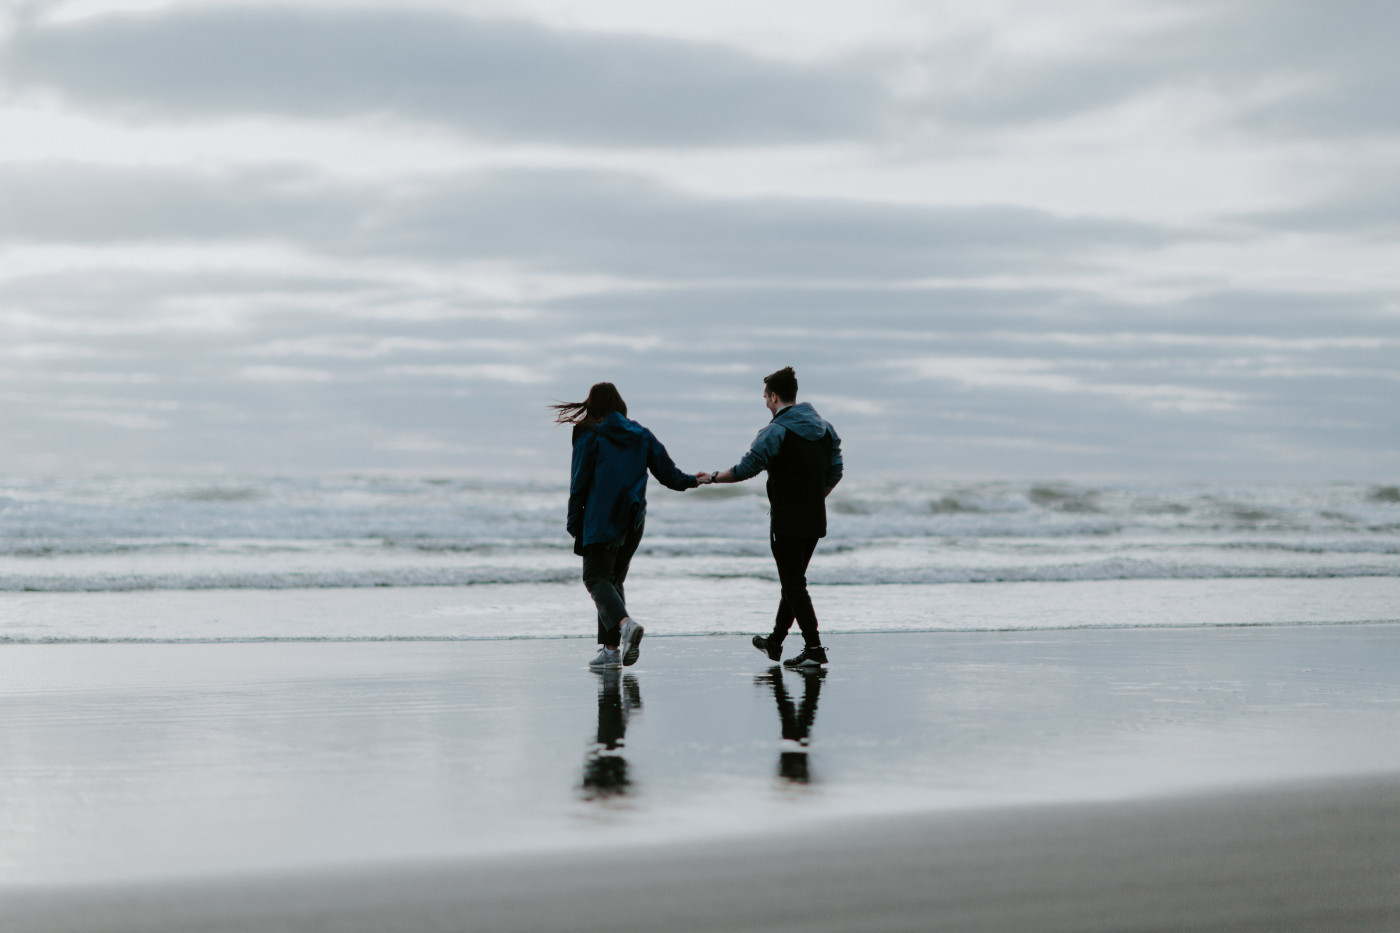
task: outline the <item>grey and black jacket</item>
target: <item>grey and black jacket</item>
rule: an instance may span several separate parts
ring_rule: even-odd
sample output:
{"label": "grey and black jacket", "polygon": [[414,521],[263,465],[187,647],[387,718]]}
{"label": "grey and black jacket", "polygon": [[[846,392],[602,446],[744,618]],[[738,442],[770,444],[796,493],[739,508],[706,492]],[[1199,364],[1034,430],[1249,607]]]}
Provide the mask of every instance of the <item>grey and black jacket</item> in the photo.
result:
{"label": "grey and black jacket", "polygon": [[771,530],[773,534],[820,538],[826,535],[825,493],[842,479],[843,467],[839,436],[808,402],[784,408],[759,432],[750,449],[731,471],[736,481],[748,480],[764,470],[768,471],[767,490],[770,506]]}

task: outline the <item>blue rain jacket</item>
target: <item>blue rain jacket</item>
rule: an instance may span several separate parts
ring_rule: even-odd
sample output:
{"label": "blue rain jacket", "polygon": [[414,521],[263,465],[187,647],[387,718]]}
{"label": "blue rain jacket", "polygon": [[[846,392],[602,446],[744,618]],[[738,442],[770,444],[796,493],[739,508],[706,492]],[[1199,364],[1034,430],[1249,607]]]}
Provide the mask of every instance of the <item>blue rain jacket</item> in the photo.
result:
{"label": "blue rain jacket", "polygon": [[567,531],[575,540],[577,550],[584,546],[617,540],[641,524],[645,519],[647,474],[649,470],[666,487],[680,491],[698,486],[696,477],[677,468],[664,447],[647,428],[613,411],[601,421],[578,432],[573,447],[571,482],[567,520]]}

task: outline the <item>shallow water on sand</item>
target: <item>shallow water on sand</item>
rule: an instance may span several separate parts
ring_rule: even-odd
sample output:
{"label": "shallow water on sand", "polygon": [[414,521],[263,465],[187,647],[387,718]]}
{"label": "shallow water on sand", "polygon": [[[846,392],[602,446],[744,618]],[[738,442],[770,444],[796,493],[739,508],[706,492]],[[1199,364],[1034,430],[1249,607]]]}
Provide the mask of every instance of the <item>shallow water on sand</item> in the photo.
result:
{"label": "shallow water on sand", "polygon": [[829,638],[832,666],[821,675],[775,670],[741,638],[647,637],[639,665],[606,677],[587,670],[588,644],[575,640],[403,643],[10,645],[0,648],[0,876],[8,883],[78,882],[252,872],[604,845],[658,845],[711,834],[743,836],[859,815],[1158,795],[1317,777],[1400,772],[1400,746],[1376,740],[1400,727],[1400,626],[1353,626],[858,635]]}
{"label": "shallow water on sand", "polygon": [[[581,583],[562,584],[263,590],[0,593],[0,643],[39,643],[324,640],[357,641],[592,638],[595,609]],[[1333,579],[1116,580],[958,584],[813,585],[811,589],[824,632],[844,635],[881,632],[1029,631],[1085,628],[1400,623],[1400,577],[1354,577]],[[744,634],[769,630],[779,595],[776,580],[691,580],[656,577],[645,567],[626,582],[629,610],[656,635]]]}

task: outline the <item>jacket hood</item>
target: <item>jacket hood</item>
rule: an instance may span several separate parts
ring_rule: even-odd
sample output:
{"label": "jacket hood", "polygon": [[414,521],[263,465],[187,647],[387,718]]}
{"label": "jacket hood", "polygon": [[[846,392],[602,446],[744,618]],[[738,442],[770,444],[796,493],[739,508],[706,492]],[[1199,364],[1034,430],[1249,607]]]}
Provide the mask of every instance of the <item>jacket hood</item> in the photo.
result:
{"label": "jacket hood", "polygon": [[830,428],[810,404],[802,401],[778,413],[773,420],[781,423],[786,429],[795,433],[805,440],[814,441],[819,440]]}
{"label": "jacket hood", "polygon": [[611,412],[600,422],[593,426],[594,430],[609,440],[621,446],[631,446],[643,442],[645,429],[639,424],[626,418],[618,412]]}

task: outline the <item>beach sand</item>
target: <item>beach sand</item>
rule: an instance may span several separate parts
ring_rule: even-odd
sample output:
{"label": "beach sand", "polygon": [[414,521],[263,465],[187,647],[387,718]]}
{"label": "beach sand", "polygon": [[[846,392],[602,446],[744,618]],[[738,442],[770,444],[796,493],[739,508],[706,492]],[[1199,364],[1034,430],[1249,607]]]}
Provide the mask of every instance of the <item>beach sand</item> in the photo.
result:
{"label": "beach sand", "polygon": [[1312,931],[1382,933],[1400,929],[1400,780],[1331,782],[1299,787],[1150,801],[1046,806],[843,822],[739,841],[682,845],[664,850],[536,855],[178,884],[23,891],[0,900],[0,920],[16,931],[317,931],[357,933],[388,931],[779,931],[928,930],[1134,933],[1138,931]]}
{"label": "beach sand", "polygon": [[1400,726],[1400,627],[1388,624],[1240,628],[843,635],[829,639],[833,665],[823,677],[776,671],[740,638],[647,636],[640,665],[610,678],[586,670],[587,640],[368,643],[7,645],[0,649],[0,879],[0,929],[29,931],[358,930],[1400,930]]}

